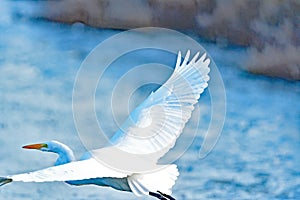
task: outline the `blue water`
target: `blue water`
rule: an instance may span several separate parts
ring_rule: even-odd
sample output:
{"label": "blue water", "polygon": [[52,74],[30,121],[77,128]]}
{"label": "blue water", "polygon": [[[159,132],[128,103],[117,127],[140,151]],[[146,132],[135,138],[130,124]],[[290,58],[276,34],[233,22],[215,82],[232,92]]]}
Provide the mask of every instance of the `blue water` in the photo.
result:
{"label": "blue water", "polygon": [[[300,199],[300,83],[250,74],[237,68],[237,64],[241,62],[247,51],[242,48],[221,48],[212,43],[205,42],[200,38],[195,38],[200,41],[214,59],[221,72],[225,86],[227,99],[227,113],[223,132],[214,150],[205,159],[198,159],[198,153],[203,137],[199,134],[184,155],[176,163],[180,170],[181,174],[174,188],[174,196],[180,199]],[[39,169],[53,165],[56,155],[32,151],[27,151],[20,148],[22,145],[55,139],[70,145],[78,159],[85,151],[76,132],[72,114],[72,90],[76,74],[82,61],[97,44],[120,31],[95,29],[80,24],[68,25],[33,19],[16,13],[22,1],[2,1],[0,16],[0,146],[0,175],[19,173]],[[0,199],[137,199],[131,194],[94,186],[72,187],[63,183],[12,183],[0,188]],[[201,121],[199,132],[204,133],[209,122],[210,104],[209,93],[205,92],[200,101]],[[151,57],[158,55],[164,64],[172,64],[175,57],[168,54],[148,54],[144,52],[139,54],[135,63],[128,60],[118,65],[134,66],[141,61],[156,59]],[[101,94],[97,94],[98,107],[103,108],[103,112],[98,113],[102,121],[106,119],[105,105],[101,105]],[[117,130],[116,125],[108,115],[105,125],[112,130]],[[145,87],[140,92],[141,98],[146,96],[154,87]],[[122,70],[115,70],[112,80],[119,76]]]}

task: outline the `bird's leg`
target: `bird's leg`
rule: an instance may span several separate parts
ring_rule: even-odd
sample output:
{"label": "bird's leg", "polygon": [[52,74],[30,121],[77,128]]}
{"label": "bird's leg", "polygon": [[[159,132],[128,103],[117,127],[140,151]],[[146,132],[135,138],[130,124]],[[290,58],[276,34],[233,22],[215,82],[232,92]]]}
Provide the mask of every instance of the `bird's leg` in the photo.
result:
{"label": "bird's leg", "polygon": [[149,192],[149,195],[157,198],[161,200],[168,200],[168,199],[161,195],[161,194],[153,192]]}
{"label": "bird's leg", "polygon": [[159,191],[157,191],[158,193],[164,197],[168,198],[168,200],[176,200],[176,199],[169,195],[163,193]]}

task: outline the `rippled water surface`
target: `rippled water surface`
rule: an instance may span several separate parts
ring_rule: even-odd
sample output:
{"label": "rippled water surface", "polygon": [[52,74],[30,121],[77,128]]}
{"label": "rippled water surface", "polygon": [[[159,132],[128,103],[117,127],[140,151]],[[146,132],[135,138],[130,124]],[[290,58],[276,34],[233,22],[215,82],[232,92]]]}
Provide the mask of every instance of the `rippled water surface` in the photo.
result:
{"label": "rippled water surface", "polygon": [[[227,111],[226,120],[222,134],[214,150],[205,159],[198,159],[198,152],[210,119],[210,99],[207,90],[200,100],[201,124],[199,128],[199,134],[184,155],[176,163],[182,172],[174,188],[174,196],[180,199],[300,199],[300,83],[252,75],[240,70],[236,66],[243,56],[246,49],[234,48],[221,49],[214,44],[202,42],[215,61],[221,72],[225,86],[227,98]],[[75,130],[72,113],[72,90],[76,74],[82,61],[96,45],[110,36],[118,33],[119,31],[94,29],[79,24],[67,25],[29,18],[17,13],[21,1],[2,1],[0,12],[0,146],[0,175],[19,173],[50,166],[54,164],[55,155],[33,151],[26,151],[20,148],[22,145],[55,139],[70,145],[78,159],[85,151]],[[0,199],[137,199],[131,194],[94,186],[72,187],[63,183],[12,183],[0,188]],[[129,59],[116,63],[122,69],[126,66],[134,66],[142,63],[155,61],[170,65],[174,64],[175,55],[146,51],[135,55],[135,60]],[[99,119],[113,132],[118,128],[110,116],[106,116],[107,108],[101,101],[101,94],[97,93],[97,106]],[[146,87],[139,90],[140,98],[147,96],[153,88]],[[117,78],[123,71],[113,70],[111,81]],[[193,128],[193,119],[185,131],[186,132]],[[24,5],[22,9],[30,9]]]}

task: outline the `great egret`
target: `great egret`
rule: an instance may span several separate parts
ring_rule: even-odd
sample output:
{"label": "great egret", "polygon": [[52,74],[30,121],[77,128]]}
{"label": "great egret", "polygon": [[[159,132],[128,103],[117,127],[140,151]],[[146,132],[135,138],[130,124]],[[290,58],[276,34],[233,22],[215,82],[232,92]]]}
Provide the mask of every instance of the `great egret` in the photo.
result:
{"label": "great egret", "polygon": [[[112,152],[114,147],[131,155],[155,155],[150,158],[148,162],[155,165],[159,159],[175,145],[176,140],[181,133],[193,110],[201,94],[208,85],[209,78],[208,74],[210,70],[209,66],[210,60],[205,53],[198,60],[199,52],[189,61],[190,51],[188,51],[182,62],[181,52],[178,53],[176,65],[171,77],[158,89],[150,94],[148,98],[136,108],[132,111],[126,121],[111,139],[111,144],[107,147],[88,152],[78,161],[74,161],[74,156],[72,150],[64,144],[54,141],[43,143],[24,146],[24,148],[31,149],[37,149],[57,153],[59,156],[54,166],[44,169],[26,173],[8,176],[0,178],[0,186],[13,181],[32,182],[42,182],[63,181],[73,185],[78,185],[93,184],[101,186],[108,186],[118,190],[131,192],[138,196],[145,195],[149,195],[159,199],[172,200],[172,188],[179,174],[176,164],[165,165],[158,170],[147,172],[134,172],[118,170],[103,163],[94,157],[94,153]],[[136,160],[138,165],[145,160]],[[126,163],[118,163],[122,165]]]}

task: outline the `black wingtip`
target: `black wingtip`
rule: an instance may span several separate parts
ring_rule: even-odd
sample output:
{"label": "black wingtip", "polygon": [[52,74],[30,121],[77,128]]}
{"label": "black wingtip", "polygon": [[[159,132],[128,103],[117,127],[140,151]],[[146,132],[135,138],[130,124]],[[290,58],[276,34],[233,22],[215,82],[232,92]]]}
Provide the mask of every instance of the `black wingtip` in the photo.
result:
{"label": "black wingtip", "polygon": [[0,177],[0,186],[2,186],[13,181],[12,179],[3,177]]}

